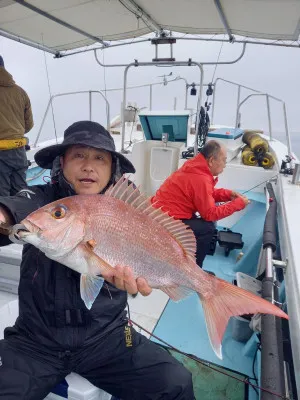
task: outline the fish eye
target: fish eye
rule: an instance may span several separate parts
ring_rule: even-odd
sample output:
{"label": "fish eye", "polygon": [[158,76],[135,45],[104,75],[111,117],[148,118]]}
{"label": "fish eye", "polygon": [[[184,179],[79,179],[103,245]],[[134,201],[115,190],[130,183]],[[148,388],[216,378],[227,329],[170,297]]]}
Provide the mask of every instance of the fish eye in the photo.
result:
{"label": "fish eye", "polygon": [[52,217],[56,219],[61,219],[65,216],[66,212],[66,208],[63,206],[58,206],[54,208],[51,213]]}

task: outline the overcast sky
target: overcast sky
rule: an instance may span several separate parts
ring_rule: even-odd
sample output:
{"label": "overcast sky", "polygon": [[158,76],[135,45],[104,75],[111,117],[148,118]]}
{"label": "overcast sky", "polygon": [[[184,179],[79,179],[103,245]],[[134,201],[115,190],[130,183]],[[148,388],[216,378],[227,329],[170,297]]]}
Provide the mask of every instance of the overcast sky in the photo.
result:
{"label": "overcast sky", "polygon": [[[4,59],[6,68],[13,76],[16,82],[26,90],[31,99],[35,123],[35,127],[29,135],[33,140],[36,136],[49,99],[49,92],[45,64],[46,58],[49,75],[51,94],[84,90],[101,90],[105,87],[123,87],[123,68],[105,68],[106,79],[104,81],[104,69],[96,63],[93,52],[89,52],[60,59],[55,59],[51,55],[7,39],[0,37],[0,53]],[[300,134],[300,106],[299,102],[300,84],[299,78],[300,64],[300,49],[282,48],[267,46],[248,45],[245,56],[236,64],[218,66],[215,76],[234,81],[280,98],[286,101],[290,132]],[[88,94],[59,98],[54,102],[55,123],[59,136],[71,122],[89,117]],[[128,84],[132,85],[159,82],[158,76],[172,72],[174,77],[179,75],[186,78],[188,82],[199,82],[199,70],[195,67],[176,67],[172,69],[168,67],[143,67],[129,69]],[[221,43],[215,43],[188,41],[181,41],[174,46],[174,54],[177,60],[186,61],[189,57],[198,62],[217,61]],[[104,55],[105,63],[129,63],[136,59],[140,61],[151,61],[154,56],[154,47],[147,43],[118,47],[106,50]],[[177,110],[184,107],[185,84],[182,80],[166,86],[158,86],[153,89],[153,109],[168,109],[173,108],[175,96],[177,99]],[[215,123],[233,125],[235,121],[236,90],[220,83],[216,101],[216,114]],[[242,121],[243,127],[268,130],[265,98],[253,98],[242,110]],[[149,88],[128,91],[128,101],[136,102],[139,107],[149,107]],[[271,101],[272,125],[274,131],[280,132],[284,130],[283,116],[281,106]],[[232,60],[238,57],[242,49],[242,45],[225,43],[222,49],[220,61]],[[99,96],[94,96],[93,119],[105,124],[105,105]],[[112,117],[119,113],[122,92],[108,93]],[[42,139],[53,137],[54,131],[51,113],[49,113],[42,135]],[[211,81],[215,67],[206,66],[204,79],[206,83]],[[189,96],[188,107],[195,107],[195,97]],[[241,95],[245,97],[249,92],[245,90]],[[166,50],[158,55],[167,55]],[[103,53],[99,52],[99,58],[103,58]]]}

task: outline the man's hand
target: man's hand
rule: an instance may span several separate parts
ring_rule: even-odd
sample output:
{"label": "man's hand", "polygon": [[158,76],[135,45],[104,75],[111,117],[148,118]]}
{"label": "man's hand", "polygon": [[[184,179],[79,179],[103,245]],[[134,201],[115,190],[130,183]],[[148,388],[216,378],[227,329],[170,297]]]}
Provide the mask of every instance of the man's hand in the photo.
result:
{"label": "man's hand", "polygon": [[233,191],[231,193],[231,200],[232,200],[238,197],[242,197],[242,195],[240,193]]}
{"label": "man's hand", "polygon": [[126,266],[117,265],[114,269],[114,271],[112,271],[107,274],[102,274],[103,278],[107,281],[111,283],[116,287],[121,290],[127,291],[131,295],[137,294],[139,292],[144,296],[148,296],[152,292],[152,288],[150,287],[145,279],[141,277],[135,279],[131,268]]}
{"label": "man's hand", "polygon": [[246,207],[249,203],[250,205],[250,200],[245,196],[241,195],[238,197],[241,197],[245,204]]}
{"label": "man's hand", "polygon": [[239,197],[242,198],[245,204],[246,207],[249,203],[250,205],[250,200],[245,196],[241,194],[238,192],[232,191],[231,194],[231,199],[234,200],[234,199]]}

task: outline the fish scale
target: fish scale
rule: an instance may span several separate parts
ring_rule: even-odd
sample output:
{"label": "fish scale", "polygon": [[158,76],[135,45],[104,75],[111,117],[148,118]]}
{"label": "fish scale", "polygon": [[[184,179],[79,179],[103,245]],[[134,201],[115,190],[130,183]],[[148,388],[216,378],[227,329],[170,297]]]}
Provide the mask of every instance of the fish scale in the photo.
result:
{"label": "fish scale", "polygon": [[[176,283],[179,277],[182,281],[184,277],[182,272],[178,271],[177,264],[183,263],[182,262],[183,249],[171,238],[168,238],[178,252],[178,257],[173,253],[166,253],[166,244],[158,236],[160,225],[154,221],[148,221],[141,224],[138,218],[133,222],[133,226],[129,228],[125,218],[118,218],[109,216],[104,222],[97,225],[96,232],[91,232],[91,237],[97,236],[99,241],[94,248],[94,252],[100,257],[104,259],[112,265],[122,264],[127,265],[131,265],[138,276],[147,276],[149,283],[152,287],[158,287],[162,283],[161,278],[156,275],[157,263],[161,264],[161,253],[165,253],[165,268],[166,272],[162,271],[164,285]],[[102,205],[104,215],[107,209],[116,208],[120,200],[110,198],[104,199]],[[129,219],[134,218],[128,205],[124,204],[129,209],[126,214]],[[149,242],[149,237],[157,239]],[[120,221],[116,227],[115,221]],[[118,247],[120,248],[118,254],[116,251]],[[175,276],[172,278],[172,269]],[[149,228],[145,231],[145,225]],[[130,251],[127,250],[129,245]],[[130,231],[130,236],[127,235]],[[99,215],[99,221],[101,220]]]}

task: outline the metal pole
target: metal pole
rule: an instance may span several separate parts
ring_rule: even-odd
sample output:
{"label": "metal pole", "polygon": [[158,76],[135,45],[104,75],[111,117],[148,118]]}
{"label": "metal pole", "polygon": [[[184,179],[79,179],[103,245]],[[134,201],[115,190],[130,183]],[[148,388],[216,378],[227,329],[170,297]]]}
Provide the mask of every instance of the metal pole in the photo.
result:
{"label": "metal pole", "polygon": [[125,139],[125,122],[124,113],[126,106],[126,99],[127,81],[127,76],[129,68],[135,64],[130,64],[128,65],[127,65],[124,71],[124,77],[123,92],[123,96],[121,113],[122,131],[121,129],[122,134],[121,141],[121,153],[123,152],[124,154],[125,147],[124,149]]}
{"label": "metal pole", "polygon": [[214,0],[215,5],[217,9],[222,22],[229,37],[229,41],[232,42],[234,41],[234,37],[233,35],[230,27],[226,16],[224,11],[220,0]]}
{"label": "metal pole", "polygon": [[152,109],[152,84],[150,84],[150,112]]}
{"label": "metal pole", "polygon": [[186,84],[185,99],[185,111],[187,109],[188,97],[188,85]]}
{"label": "metal pole", "polygon": [[225,65],[237,63],[240,59],[244,56],[246,48],[246,43],[244,43],[242,51],[239,57],[238,57],[232,61],[216,62],[203,62],[200,64],[205,65]]}
{"label": "metal pole", "polygon": [[92,42],[98,42],[100,43],[104,46],[108,46],[108,43],[102,41],[99,37],[92,35],[86,31],[83,30],[74,25],[72,25],[63,20],[56,17],[54,15],[47,12],[43,10],[24,0],[14,0],[14,1],[22,6],[27,8],[40,15],[52,21],[57,24],[62,26],[75,32],[83,36],[92,40]]}
{"label": "metal pole", "polygon": [[[124,111],[126,107],[126,101],[127,81],[127,77],[129,68],[133,66],[137,67],[142,66],[159,66],[163,65],[174,66],[198,66],[200,73],[200,85],[197,106],[197,112],[196,125],[197,127],[197,122],[199,115],[201,104],[203,88],[204,72],[202,64],[201,64],[190,59],[187,61],[178,61],[172,62],[168,61],[158,62],[139,62],[137,61],[126,66],[124,70],[124,74],[123,97],[123,102],[122,111],[123,109],[122,118],[122,128],[121,133],[122,131],[121,146],[121,152],[125,152],[124,144],[125,140],[125,126]],[[195,141],[196,152],[195,155],[199,151]]]}
{"label": "metal pole", "polygon": [[110,128],[110,106],[108,100],[106,103],[106,107],[107,123],[107,129],[109,132]]}
{"label": "metal pole", "polygon": [[[285,47],[296,48],[300,49],[298,44],[292,44],[280,43],[280,41],[273,42],[259,41],[255,42],[254,40],[238,40],[235,38],[233,43],[248,44],[252,44],[270,46]],[[196,41],[219,42],[228,43],[228,40],[224,39],[220,39],[192,37],[175,37],[174,35],[173,39],[179,40]],[[106,49],[111,48],[128,45],[133,45],[138,44],[144,42],[148,42],[152,40],[150,37],[149,39],[135,40],[135,41],[112,44],[106,47]],[[98,48],[92,48],[78,51],[74,51],[64,54],[58,52],[57,55],[59,57],[66,57],[71,56],[77,54],[84,53],[97,50],[102,50],[102,47]],[[17,36],[14,40],[19,41]],[[0,35],[2,35],[2,31],[0,29]]]}
{"label": "metal pole", "polygon": [[292,180],[292,184],[298,184],[300,179],[299,180],[300,176],[300,164],[299,162],[295,162],[294,172],[293,173]]}
{"label": "metal pole", "polygon": [[[96,91],[90,90],[92,91],[85,91],[69,92],[57,94],[50,97],[45,113],[43,117],[41,125],[34,143],[34,147],[36,146],[42,130],[51,104],[56,97],[60,97],[65,96],[78,94],[89,93],[91,97],[91,93],[96,93],[100,95],[104,100],[106,102],[107,122],[107,129],[109,129],[110,125],[110,105],[107,99],[104,94],[100,91]],[[90,118],[91,116],[91,110],[90,112]]]}
{"label": "metal pole", "polygon": [[[249,95],[242,101],[241,101],[239,105],[237,110],[237,114],[238,114],[241,107],[249,98],[256,96],[266,96],[266,93],[254,93]],[[236,126],[235,126],[236,128],[238,127]]]}
{"label": "metal pole", "polygon": [[[214,86],[214,90],[212,104],[212,114],[211,121],[212,125],[214,123],[215,107],[216,93],[216,89],[218,81],[221,81],[238,87],[238,96],[240,96],[241,88],[242,88],[253,91],[254,92],[258,94],[259,94],[263,93],[259,91],[251,88],[244,85],[239,84],[235,82],[221,78],[217,78],[215,81]],[[237,108],[236,113],[235,124],[236,128],[239,120],[239,111]],[[239,101],[238,99],[237,106],[239,106]]]}
{"label": "metal pole", "polygon": [[18,36],[16,36],[4,30],[0,29],[0,36],[2,36],[14,41],[24,44],[39,50],[45,51],[49,53],[54,55],[54,56],[58,57],[60,56],[60,52],[49,48],[45,46],[20,37]]}
{"label": "metal pole", "polygon": [[[262,93],[262,92],[257,90],[244,85],[240,84],[239,83],[224,79],[219,77],[215,80],[215,84],[213,85],[216,85],[217,81],[221,81],[227,83],[228,83],[234,86],[240,86],[242,88],[252,91],[256,93]],[[280,100],[279,98],[278,100]]]}
{"label": "metal pole", "polygon": [[93,92],[89,91],[89,118],[91,122],[92,119],[92,93]]}
{"label": "metal pole", "polygon": [[290,137],[288,127],[287,117],[286,106],[285,102],[283,102],[284,121],[285,127],[286,138],[287,142],[288,152],[291,157],[292,154],[292,149]]}
{"label": "metal pole", "polygon": [[178,98],[174,97],[174,110],[176,110],[177,106],[177,99]]}
{"label": "metal pole", "polygon": [[[228,65],[236,63],[244,56],[246,48],[246,43],[243,43],[243,46],[241,54],[235,59],[231,61],[215,62],[203,62],[191,61],[194,65],[198,64],[205,65]],[[129,64],[104,64],[98,59],[97,52],[98,49],[93,49],[95,57],[96,60],[98,64],[104,67],[125,67]],[[156,65],[169,65],[171,66],[178,65],[178,62],[176,61],[166,62],[159,61]],[[158,50],[156,50],[155,53],[155,57],[158,58]],[[145,63],[140,63],[137,60],[136,63],[137,64],[141,65]],[[109,46],[113,48],[113,45]],[[153,62],[150,64],[154,64]],[[157,48],[157,43],[156,46]]]}
{"label": "metal pole", "polygon": [[[238,111],[238,107],[240,102],[241,86],[242,85],[238,85],[238,89],[237,102],[237,109]],[[236,117],[236,127],[238,126],[239,120],[239,113],[237,110]]]}
{"label": "metal pole", "polygon": [[201,78],[200,79],[200,83],[198,100],[197,105],[197,111],[195,125],[196,126],[195,133],[194,153],[194,155],[195,157],[198,153],[198,136],[197,138],[198,124],[200,111],[202,98],[203,86],[204,78],[204,74],[203,65],[201,64],[199,64]]}
{"label": "metal pole", "polygon": [[214,122],[215,107],[216,93],[217,83],[220,79],[221,78],[217,78],[215,81],[213,94],[212,103],[212,109],[211,120],[211,124],[215,123]]}
{"label": "metal pole", "polygon": [[272,140],[272,131],[271,118],[270,107],[269,96],[267,93],[266,96],[267,108],[268,118],[269,130],[270,140]]}

